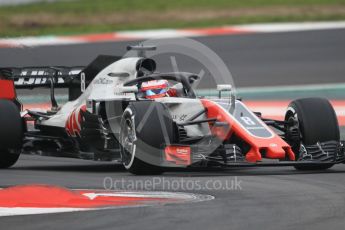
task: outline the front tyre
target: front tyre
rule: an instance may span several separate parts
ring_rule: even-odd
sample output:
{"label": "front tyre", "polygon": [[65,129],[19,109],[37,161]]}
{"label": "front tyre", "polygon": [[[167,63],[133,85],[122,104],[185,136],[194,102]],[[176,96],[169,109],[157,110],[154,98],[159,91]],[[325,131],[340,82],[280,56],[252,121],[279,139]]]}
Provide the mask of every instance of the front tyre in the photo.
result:
{"label": "front tyre", "polygon": [[[299,148],[301,144],[308,145],[314,145],[319,142],[334,141],[340,142],[340,132],[336,114],[333,107],[327,99],[319,98],[307,98],[296,100],[290,103],[285,118],[286,121],[293,118],[298,120],[298,127],[300,135],[300,142],[295,145],[295,149],[293,149],[296,155],[296,159],[300,158],[299,157]],[[333,164],[317,164],[315,165],[296,165],[295,168],[299,170],[323,170],[331,168]]]}
{"label": "front tyre", "polygon": [[137,175],[158,175],[163,173],[163,169],[160,165],[162,160],[163,147],[171,141],[173,136],[173,122],[169,113],[162,104],[150,101],[143,101],[130,104],[125,110],[121,120],[119,142],[120,142],[122,161],[126,169],[130,172]]}
{"label": "front tyre", "polygon": [[1,169],[10,167],[16,163],[18,159],[21,152],[22,147],[23,133],[24,132],[23,128],[23,124],[18,107],[11,101],[7,100],[0,99],[0,167]]}

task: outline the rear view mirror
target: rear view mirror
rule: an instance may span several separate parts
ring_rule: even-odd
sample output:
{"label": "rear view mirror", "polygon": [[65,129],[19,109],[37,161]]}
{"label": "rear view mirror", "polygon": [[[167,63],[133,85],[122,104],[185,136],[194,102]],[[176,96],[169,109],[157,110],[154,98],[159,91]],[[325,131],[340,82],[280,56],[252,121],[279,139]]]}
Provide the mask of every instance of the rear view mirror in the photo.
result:
{"label": "rear view mirror", "polygon": [[232,89],[232,85],[228,84],[220,84],[218,85],[217,86],[217,91],[231,91]]}
{"label": "rear view mirror", "polygon": [[223,97],[222,96],[222,92],[226,91],[230,92],[230,95],[232,95],[231,93],[232,89],[232,85],[228,84],[219,84],[218,86],[217,84],[217,89],[219,98]]}

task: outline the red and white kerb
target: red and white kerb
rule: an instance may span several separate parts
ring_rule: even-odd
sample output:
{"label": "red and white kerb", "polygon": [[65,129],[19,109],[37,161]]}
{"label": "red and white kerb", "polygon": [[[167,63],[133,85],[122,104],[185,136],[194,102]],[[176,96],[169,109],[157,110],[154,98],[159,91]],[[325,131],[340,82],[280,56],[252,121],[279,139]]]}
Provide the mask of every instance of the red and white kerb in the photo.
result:
{"label": "red and white kerb", "polygon": [[100,210],[104,209],[147,206],[158,205],[205,201],[214,199],[214,196],[187,193],[138,191],[122,191],[100,190],[90,189],[80,190],[76,190],[50,185],[20,185],[3,189],[0,188],[0,217],[7,216],[41,214],[84,211]]}

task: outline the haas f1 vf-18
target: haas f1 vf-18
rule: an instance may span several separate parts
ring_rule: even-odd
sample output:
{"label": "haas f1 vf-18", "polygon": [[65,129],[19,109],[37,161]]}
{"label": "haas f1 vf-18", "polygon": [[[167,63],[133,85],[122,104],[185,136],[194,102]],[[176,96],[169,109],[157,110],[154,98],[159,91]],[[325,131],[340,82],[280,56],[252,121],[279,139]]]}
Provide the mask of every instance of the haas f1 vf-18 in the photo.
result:
{"label": "haas f1 vf-18", "polygon": [[[0,168],[7,168],[15,164],[21,154],[25,153],[63,157],[69,157],[93,160],[121,162],[128,171],[135,174],[159,174],[170,168],[194,168],[212,167],[217,168],[259,166],[292,166],[300,170],[316,170],[327,169],[338,163],[345,163],[344,149],[335,112],[328,100],[320,98],[308,98],[292,101],[287,109],[284,120],[264,119],[259,112],[253,112],[240,100],[231,93],[231,86],[226,84],[218,85],[219,97],[198,97],[193,89],[193,84],[200,80],[197,74],[181,72],[157,73],[155,60],[142,56],[125,58],[101,55],[86,67],[43,67],[1,68],[0,77]],[[50,87],[52,108],[48,111],[37,109],[23,110],[20,102],[17,98],[16,89],[31,89],[38,87]],[[54,88],[67,88],[69,92],[69,101],[61,106],[55,101]],[[154,47],[135,46],[130,48],[142,55],[147,48],[153,51]]]}

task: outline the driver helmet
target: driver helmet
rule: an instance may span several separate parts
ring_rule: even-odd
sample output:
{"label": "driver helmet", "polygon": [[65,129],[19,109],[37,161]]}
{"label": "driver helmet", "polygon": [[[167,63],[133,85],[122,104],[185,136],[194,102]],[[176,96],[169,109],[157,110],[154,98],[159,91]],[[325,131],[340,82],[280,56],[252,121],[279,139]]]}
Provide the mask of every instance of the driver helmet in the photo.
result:
{"label": "driver helmet", "polygon": [[150,80],[152,81],[144,82],[143,82],[141,86],[141,90],[144,94],[145,98],[150,99],[159,98],[167,96],[167,93],[169,89],[169,84],[167,80]]}

